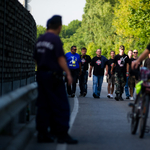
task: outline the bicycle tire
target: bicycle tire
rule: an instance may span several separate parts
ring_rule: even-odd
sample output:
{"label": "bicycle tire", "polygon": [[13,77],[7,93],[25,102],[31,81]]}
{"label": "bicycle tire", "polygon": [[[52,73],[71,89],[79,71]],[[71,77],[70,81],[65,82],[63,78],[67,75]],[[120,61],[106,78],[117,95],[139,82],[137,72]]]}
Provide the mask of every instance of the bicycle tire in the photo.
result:
{"label": "bicycle tire", "polygon": [[147,94],[146,93],[145,98],[143,101],[142,109],[141,110],[141,114],[139,126],[139,138],[143,138],[144,136],[146,126],[147,120],[149,109],[149,95]]}
{"label": "bicycle tire", "polygon": [[140,100],[140,95],[138,94],[135,101],[134,106],[132,110],[132,114],[131,123],[131,134],[136,134],[137,128],[138,128],[139,120],[139,111],[137,107],[139,106],[137,106]]}

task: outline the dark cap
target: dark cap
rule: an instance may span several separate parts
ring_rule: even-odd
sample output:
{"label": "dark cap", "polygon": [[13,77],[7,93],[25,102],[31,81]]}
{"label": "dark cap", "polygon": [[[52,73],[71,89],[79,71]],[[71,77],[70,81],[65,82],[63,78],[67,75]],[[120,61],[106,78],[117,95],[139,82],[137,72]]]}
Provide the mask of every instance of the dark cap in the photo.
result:
{"label": "dark cap", "polygon": [[47,26],[48,29],[49,24],[62,24],[62,17],[58,15],[55,15],[53,16],[49,19],[48,19],[47,23],[46,27]]}

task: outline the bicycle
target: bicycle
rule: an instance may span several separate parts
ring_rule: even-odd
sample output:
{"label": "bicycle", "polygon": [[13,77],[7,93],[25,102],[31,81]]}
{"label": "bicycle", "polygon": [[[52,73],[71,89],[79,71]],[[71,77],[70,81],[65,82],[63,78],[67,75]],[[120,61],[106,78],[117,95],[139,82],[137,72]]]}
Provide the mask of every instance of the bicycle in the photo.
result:
{"label": "bicycle", "polygon": [[150,70],[147,69],[146,70],[144,66],[142,69],[141,67],[141,77],[142,81],[137,84],[136,87],[137,93],[138,93],[135,100],[134,105],[133,103],[129,103],[129,106],[132,107],[132,111],[130,115],[131,121],[131,134],[136,134],[136,132],[139,124],[139,137],[142,138],[144,137],[144,133],[147,132],[149,132],[149,128],[148,125],[146,129],[146,125],[148,116],[149,109],[150,97]]}

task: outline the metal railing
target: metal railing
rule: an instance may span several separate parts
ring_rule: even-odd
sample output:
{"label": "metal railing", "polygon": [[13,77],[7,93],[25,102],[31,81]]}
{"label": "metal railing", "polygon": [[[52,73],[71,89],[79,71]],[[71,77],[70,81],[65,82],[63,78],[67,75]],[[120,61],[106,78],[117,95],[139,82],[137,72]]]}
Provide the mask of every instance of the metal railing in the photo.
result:
{"label": "metal railing", "polygon": [[[1,137],[2,139],[4,134],[4,136],[8,135],[13,138],[15,136],[29,123],[34,117],[32,116],[35,115],[36,111],[35,105],[35,101],[37,97],[37,83],[35,82],[30,84],[15,90],[6,95],[5,95],[0,98],[0,129]],[[4,142],[6,143],[9,143],[11,139],[8,139],[9,140]],[[0,140],[0,146],[1,145],[4,143],[1,143],[2,140]],[[5,147],[6,145],[6,144],[2,146]],[[1,146],[0,148],[1,150]]]}

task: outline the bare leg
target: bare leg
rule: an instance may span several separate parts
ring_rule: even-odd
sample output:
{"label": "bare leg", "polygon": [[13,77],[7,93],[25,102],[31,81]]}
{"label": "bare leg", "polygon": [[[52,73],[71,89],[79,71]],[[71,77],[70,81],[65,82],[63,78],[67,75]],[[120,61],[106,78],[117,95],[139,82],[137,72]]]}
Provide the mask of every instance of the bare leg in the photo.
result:
{"label": "bare leg", "polygon": [[108,83],[108,88],[107,86],[108,92],[109,95],[110,93],[110,88],[111,90],[110,85],[112,84]]}
{"label": "bare leg", "polygon": [[133,97],[133,88],[129,88],[131,97]]}
{"label": "bare leg", "polygon": [[114,90],[114,84],[112,84],[111,90],[111,94],[113,94]]}

